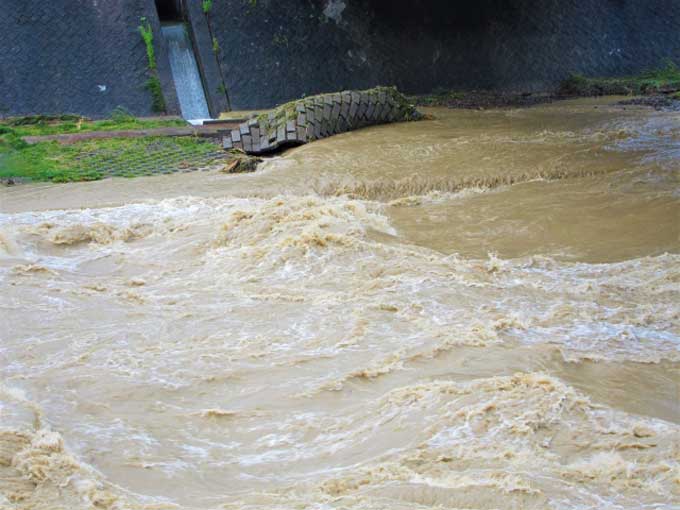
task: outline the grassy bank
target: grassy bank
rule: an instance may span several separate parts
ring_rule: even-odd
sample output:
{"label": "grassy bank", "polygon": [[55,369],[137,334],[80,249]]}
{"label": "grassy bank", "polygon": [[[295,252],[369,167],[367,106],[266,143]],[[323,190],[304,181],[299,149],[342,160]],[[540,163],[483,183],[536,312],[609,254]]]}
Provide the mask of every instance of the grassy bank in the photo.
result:
{"label": "grassy bank", "polygon": [[136,130],[164,127],[186,127],[186,122],[180,119],[139,119],[120,109],[114,111],[109,119],[94,121],[73,115],[16,117],[0,121],[0,179],[16,181],[40,181],[63,182],[94,180],[109,176],[131,177],[161,173],[170,173],[205,166],[222,155],[220,148],[208,141],[194,137],[169,137],[115,138],[86,140],[64,146],[56,142],[45,142],[29,145],[21,137],[30,136],[79,133],[95,131]]}
{"label": "grassy bank", "polygon": [[68,145],[62,145],[57,142],[48,142],[28,145],[14,132],[4,127],[4,131],[0,129],[0,179],[18,181],[40,181],[63,182],[94,180],[109,176],[130,177],[163,173],[170,173],[208,165],[222,156],[223,151],[213,143],[196,137],[164,137],[118,138],[84,141]]}
{"label": "grassy bank", "polygon": [[137,130],[167,127],[183,127],[188,124],[182,119],[140,119],[121,111],[112,113],[112,118],[94,121],[86,118],[72,115],[50,116],[37,115],[0,120],[0,127],[12,129],[17,136],[34,136],[79,133],[98,131]]}
{"label": "grassy bank", "polygon": [[680,100],[680,67],[669,61],[664,67],[656,69],[634,76],[614,78],[600,77],[586,77],[579,75],[572,75],[561,83],[557,93],[563,96],[591,96],[614,95],[645,95],[661,93],[670,93]]}

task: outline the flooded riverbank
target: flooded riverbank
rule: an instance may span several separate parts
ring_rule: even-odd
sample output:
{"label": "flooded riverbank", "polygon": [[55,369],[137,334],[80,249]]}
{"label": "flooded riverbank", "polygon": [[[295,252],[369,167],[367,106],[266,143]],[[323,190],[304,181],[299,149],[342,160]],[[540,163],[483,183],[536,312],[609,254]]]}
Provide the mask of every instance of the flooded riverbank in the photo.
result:
{"label": "flooded riverbank", "polygon": [[461,111],[433,110],[437,120],[370,128],[300,147],[248,175],[200,174],[60,185],[21,186],[0,190],[0,256],[2,341],[0,355],[0,508],[63,508],[230,509],[280,508],[672,509],[680,493],[680,114],[611,105],[607,99],[564,102],[521,110]]}

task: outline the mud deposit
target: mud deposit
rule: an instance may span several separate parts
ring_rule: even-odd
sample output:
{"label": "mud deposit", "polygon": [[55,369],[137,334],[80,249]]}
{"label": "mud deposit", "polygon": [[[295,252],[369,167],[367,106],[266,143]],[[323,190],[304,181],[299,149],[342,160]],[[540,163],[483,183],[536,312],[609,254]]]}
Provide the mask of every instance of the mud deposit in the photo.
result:
{"label": "mud deposit", "polygon": [[201,174],[1,189],[0,225],[0,509],[417,509],[532,510],[674,509],[680,497],[680,114],[616,105],[601,99],[550,104],[522,110],[434,111],[438,120],[372,128],[307,145],[268,162],[256,174]]}

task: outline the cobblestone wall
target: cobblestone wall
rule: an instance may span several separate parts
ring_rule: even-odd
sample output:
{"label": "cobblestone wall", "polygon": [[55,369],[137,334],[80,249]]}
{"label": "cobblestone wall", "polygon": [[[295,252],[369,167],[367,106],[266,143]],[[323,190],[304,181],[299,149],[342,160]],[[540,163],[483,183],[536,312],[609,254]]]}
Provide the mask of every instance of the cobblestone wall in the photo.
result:
{"label": "cobblestone wall", "polygon": [[304,144],[309,142],[367,126],[400,121],[418,120],[422,115],[395,89],[387,86],[363,91],[350,91],[314,96],[283,105],[270,113],[255,117],[244,123],[238,128],[224,135],[223,144],[225,149],[240,149],[250,154],[260,154],[274,151],[286,146]]}

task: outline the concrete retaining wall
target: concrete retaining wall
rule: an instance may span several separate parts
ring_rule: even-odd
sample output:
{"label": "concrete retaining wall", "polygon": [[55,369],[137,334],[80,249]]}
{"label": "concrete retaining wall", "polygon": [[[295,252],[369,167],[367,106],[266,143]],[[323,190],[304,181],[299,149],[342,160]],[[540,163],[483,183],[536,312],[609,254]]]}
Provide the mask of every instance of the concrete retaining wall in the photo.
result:
{"label": "concrete retaining wall", "polygon": [[381,85],[395,85],[404,93],[427,93],[437,88],[464,89],[484,88],[535,91],[550,89],[572,72],[595,76],[637,73],[650,67],[662,65],[665,59],[672,58],[680,65],[680,0],[260,0],[253,2],[242,0],[214,1],[212,17],[214,30],[222,49],[221,57],[233,108],[238,109],[263,108],[308,95],[345,89],[362,89]]}
{"label": "concrete retaining wall", "polygon": [[0,49],[0,116],[39,114],[77,113],[95,117],[107,116],[115,107],[122,106],[138,115],[152,115],[151,96],[144,86],[148,78],[145,46],[138,31],[141,16],[147,17],[155,32],[158,72],[169,113],[179,113],[175,90],[172,83],[166,49],[162,43],[154,0],[3,0],[0,4],[0,30],[2,45]]}
{"label": "concrete retaining wall", "polygon": [[[202,12],[200,0],[184,0],[212,114],[228,108],[227,97],[221,87],[224,78],[232,109],[268,108],[297,98],[335,90],[368,88],[381,84],[395,85],[405,93],[429,92],[436,88],[499,88],[523,91],[546,90],[573,72],[589,75],[624,75],[660,65],[668,58],[680,63],[680,0],[256,0],[215,0],[207,19]],[[144,15],[153,26],[159,75],[169,113],[178,114],[179,110],[153,0],[1,0],[0,5],[0,115],[76,113],[96,117],[106,116],[119,105],[138,115],[151,115],[151,96],[144,86],[147,76],[145,48],[137,29]],[[217,58],[213,50],[213,37],[219,48]]]}

